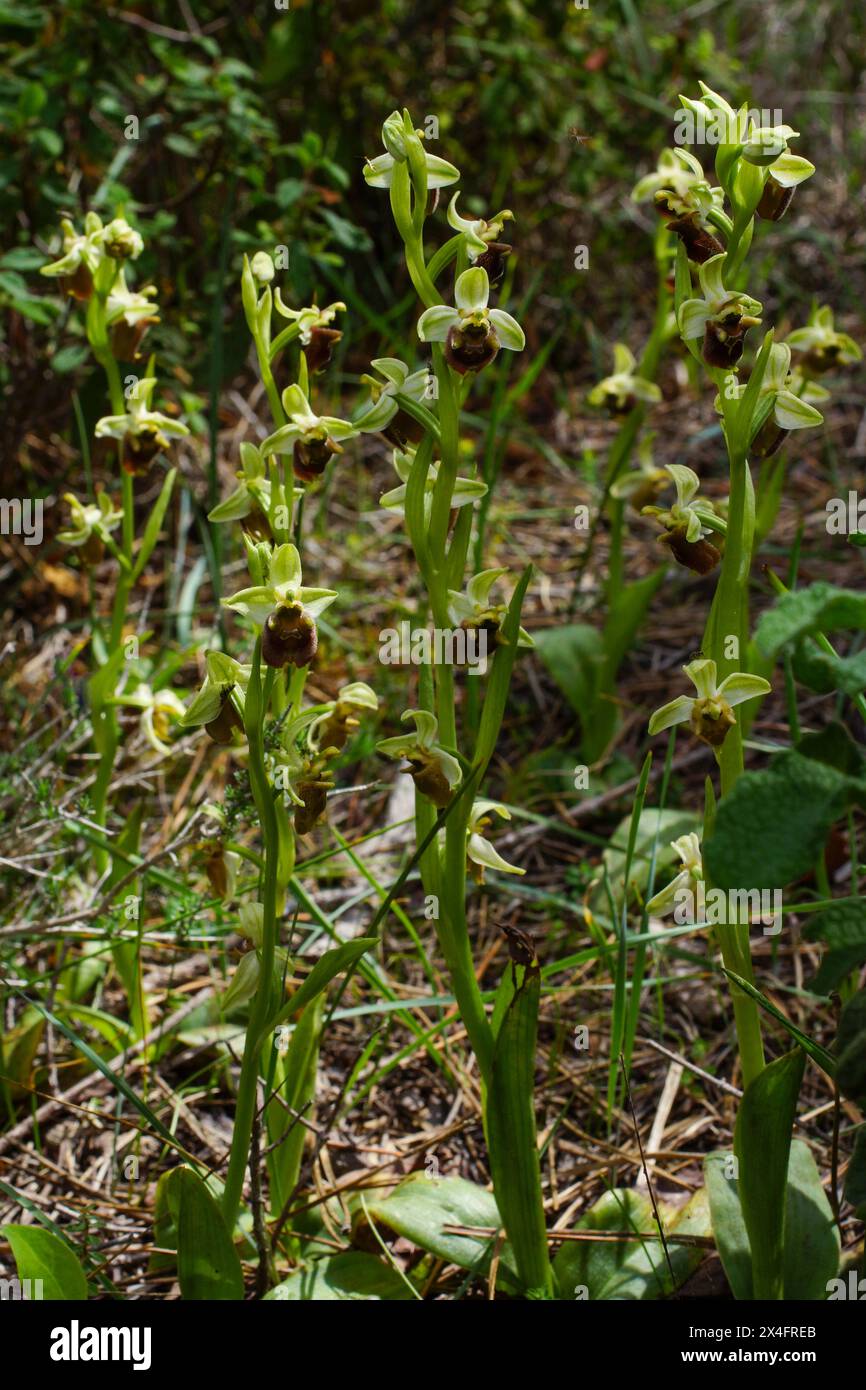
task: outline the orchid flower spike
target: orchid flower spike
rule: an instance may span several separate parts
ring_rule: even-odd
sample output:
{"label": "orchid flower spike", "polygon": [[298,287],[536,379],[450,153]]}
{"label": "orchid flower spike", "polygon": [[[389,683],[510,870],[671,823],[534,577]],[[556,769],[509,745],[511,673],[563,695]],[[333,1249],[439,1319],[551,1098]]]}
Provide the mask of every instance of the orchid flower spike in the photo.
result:
{"label": "orchid flower spike", "polygon": [[415,721],[415,730],[378,742],[377,751],[390,758],[405,758],[408,764],[406,770],[412,777],[417,790],[440,808],[448,804],[455,789],[463,779],[459,761],[437,743],[438,721],[431,713],[421,710],[407,710],[402,716],[403,721]]}
{"label": "orchid flower spike", "polygon": [[271,554],[268,583],[243,589],[222,601],[223,605],[248,616],[262,629],[262,658],[266,664],[279,668],[291,663],[296,666],[306,666],[313,658],[317,648],[317,632],[315,620],[337,597],[336,591],[302,587],[302,571],[299,553],[294,545],[288,543],[278,546]]}
{"label": "orchid flower spike", "polygon": [[633,353],[625,344],[616,343],[613,350],[614,372],[595,385],[586,397],[589,405],[596,407],[604,407],[611,415],[626,415],[640,402],[655,403],[661,400],[662,394],[659,386],[636,373],[637,363]]}
{"label": "orchid flower spike", "polygon": [[697,692],[696,697],[680,696],[654,712],[649,722],[649,733],[653,735],[680,723],[688,723],[692,732],[700,739],[715,748],[719,748],[736,722],[732,707],[770,692],[771,686],[764,678],[741,672],[731,673],[717,686],[717,666],[714,660],[701,658],[682,667]]}
{"label": "orchid flower spike", "polygon": [[501,347],[514,351],[521,351],[525,345],[525,335],[517,321],[502,309],[488,309],[490,285],[486,270],[478,265],[460,274],[455,285],[455,308],[445,305],[435,305],[424,312],[418,322],[418,334],[421,341],[445,342],[445,358],[451,367],[460,374],[479,371],[494,360]]}

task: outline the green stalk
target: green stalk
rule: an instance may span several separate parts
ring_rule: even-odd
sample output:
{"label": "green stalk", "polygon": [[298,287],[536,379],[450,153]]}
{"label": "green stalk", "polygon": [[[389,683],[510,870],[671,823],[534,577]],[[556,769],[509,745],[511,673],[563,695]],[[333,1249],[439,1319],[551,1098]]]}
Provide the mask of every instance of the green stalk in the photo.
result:
{"label": "green stalk", "polygon": [[272,791],[267,778],[264,759],[264,723],[274,678],[273,670],[269,668],[263,685],[261,667],[261,638],[257,638],[243,719],[249,745],[249,773],[264,840],[265,866],[262,893],[263,917],[259,985],[252,1002],[245,1039],[229,1161],[222,1205],[223,1215],[229,1232],[234,1229],[242,1194],[256,1104],[261,1046],[272,1011],[273,978],[277,928],[276,909],[280,843]]}

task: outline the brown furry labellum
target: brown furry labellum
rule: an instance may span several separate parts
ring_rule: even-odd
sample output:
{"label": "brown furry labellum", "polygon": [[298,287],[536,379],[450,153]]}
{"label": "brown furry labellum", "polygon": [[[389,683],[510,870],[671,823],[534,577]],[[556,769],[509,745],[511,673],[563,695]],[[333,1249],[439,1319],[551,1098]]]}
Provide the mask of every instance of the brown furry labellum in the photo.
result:
{"label": "brown furry labellum", "polygon": [[262,657],[267,665],[278,668],[291,664],[299,667],[307,665],[314,657],[317,647],[317,632],[314,620],[304,612],[300,605],[286,605],[278,608],[267,617],[262,630]]}
{"label": "brown furry labellum", "polygon": [[209,856],[205,864],[205,871],[212,890],[217,897],[224,900],[228,892],[228,874],[222,848],[218,846]]}
{"label": "brown furry labellum", "polygon": [[297,833],[308,834],[324,815],[327,805],[327,791],[330,784],[322,781],[313,781],[299,784],[297,790],[303,802],[303,806],[295,806],[294,822]]}
{"label": "brown furry labellum", "polygon": [[782,445],[789,431],[778,425],[771,414],[758,431],[750,446],[750,457],[754,460],[766,459],[774,455]]}
{"label": "brown furry labellum", "polygon": [[449,330],[444,353],[445,359],[453,369],[462,375],[468,372],[478,372],[493,361],[499,350],[499,341],[493,329],[488,324],[468,324],[461,326],[456,325]]}
{"label": "brown furry labellum", "polygon": [[424,430],[422,425],[404,409],[399,408],[382,433],[389,442],[402,451],[406,448],[407,444],[417,445],[424,436]]}
{"label": "brown furry labellum", "polygon": [[822,375],[835,368],[838,364],[842,349],[840,345],[833,343],[823,346],[817,346],[808,350],[802,357],[803,365],[811,376]]}
{"label": "brown furry labellum", "polygon": [[702,741],[713,747],[721,747],[729,731],[737,723],[731,707],[725,701],[714,701],[709,708],[707,702],[698,700],[694,704],[690,720],[691,731]]}
{"label": "brown furry labellum", "polygon": [[506,243],[496,242],[489,242],[487,251],[477,258],[475,266],[482,268],[487,272],[489,284],[493,288],[499,287],[504,277],[507,259],[512,250],[512,246]]}
{"label": "brown furry labellum", "polygon": [[134,476],[142,476],[146,475],[153,460],[164,446],[155,429],[148,429],[135,434],[127,434],[124,438],[123,469]]}
{"label": "brown furry labellum", "polygon": [[725,252],[722,243],[711,233],[700,224],[697,212],[670,220],[668,226],[678,237],[683,244],[689,260],[701,265],[714,256]]}
{"label": "brown furry labellum", "polygon": [[253,506],[249,513],[241,521],[242,530],[253,539],[257,541],[267,541],[273,539],[270,523],[264,511],[259,506]]}
{"label": "brown furry labellum", "polygon": [[80,555],[83,563],[90,567],[94,567],[102,561],[105,551],[105,546],[103,541],[97,533],[93,532],[80,548]]}
{"label": "brown furry labellum", "polygon": [[64,292],[71,297],[82,302],[90,299],[93,292],[93,277],[88,267],[82,261],[72,274],[60,277],[60,284]]}
{"label": "brown furry labellum", "polygon": [[310,342],[304,348],[304,354],[306,359],[308,370],[311,375],[324,369],[330,363],[333,348],[343,335],[341,331],[318,326],[311,329]]}
{"label": "brown furry labellum", "polygon": [[306,482],[314,481],[321,476],[331,458],[341,451],[331,438],[316,439],[306,442],[300,439],[295,442],[293,452],[293,468],[295,476],[300,480]]}
{"label": "brown furry labellum", "polygon": [[227,690],[223,695],[219,712],[214,719],[204,725],[205,731],[213,741],[220,745],[225,746],[231,744],[234,730],[244,733],[243,723],[239,713],[231,697],[231,692]]}
{"label": "brown furry labellum", "polygon": [[420,757],[408,758],[410,773],[417,789],[431,801],[437,808],[441,809],[448,805],[451,799],[451,789],[445,776],[438,764],[433,760],[428,761]]}
{"label": "brown furry labellum", "polygon": [[665,533],[658,539],[669,548],[674,558],[679,564],[700,575],[708,575],[718,564],[722,555],[715,545],[703,538],[693,542],[688,541],[684,530],[676,529]]}
{"label": "brown furry labellum", "polygon": [[732,367],[738,362],[743,353],[745,336],[752,324],[751,320],[734,313],[727,316],[720,325],[711,320],[707,322],[703,342],[703,359],[708,365],[724,369]]}
{"label": "brown furry labellum", "polygon": [[792,200],[795,191],[794,187],[783,187],[771,174],[767,180],[756,208],[757,215],[765,220],[778,221],[784,216]]}
{"label": "brown furry labellum", "polygon": [[113,326],[111,333],[111,344],[112,352],[116,359],[122,362],[131,362],[136,360],[140,355],[139,349],[148,327],[159,320],[155,317],[142,319],[130,326],[123,318]]}

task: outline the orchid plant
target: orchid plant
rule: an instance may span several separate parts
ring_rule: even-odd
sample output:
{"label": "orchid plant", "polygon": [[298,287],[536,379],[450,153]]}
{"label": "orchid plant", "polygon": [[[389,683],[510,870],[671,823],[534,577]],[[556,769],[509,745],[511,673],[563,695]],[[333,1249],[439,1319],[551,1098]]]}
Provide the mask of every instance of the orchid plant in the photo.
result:
{"label": "orchid plant", "polygon": [[[728,461],[728,502],[712,505],[699,498],[700,478],[684,465],[669,465],[678,500],[667,510],[653,504],[642,508],[664,527],[663,538],[677,560],[703,575],[721,566],[700,656],[683,668],[697,693],[678,696],[651,715],[650,735],[684,724],[713,751],[718,767],[722,801],[730,796],[744,769],[743,707],[771,691],[764,675],[748,670],[750,651],[749,587],[756,544],[772,523],[772,507],[767,507],[759,525],[750,461],[772,460],[790,432],[817,427],[823,418],[815,403],[827,396],[812,380],[829,367],[858,359],[859,351],[849,337],[836,333],[829,309],[815,310],[809,325],[777,343],[761,302],[747,291],[750,247],[759,220],[778,221],[790,204],[795,188],[814,173],[814,165],[789,149],[798,133],[788,125],[761,128],[702,83],[700,99],[681,98],[683,107],[703,127],[712,122],[722,129],[714,162],[719,188],[711,189],[693,152],[682,148],[664,157],[657,173],[638,185],[642,197],[652,194],[668,226],[678,237],[674,300],[677,325],[682,342],[713,384]],[[751,1247],[754,1297],[782,1297],[781,1229],[775,1246],[762,1222],[767,1201],[784,1201],[788,1149],[771,1174],[775,1196],[758,1179],[764,1141],[746,1117],[759,1105],[785,1107],[771,1096],[771,1071],[788,1066],[785,1058],[766,1067],[759,1007],[755,999],[748,913],[733,905],[716,932],[723,962],[732,983],[734,1014],[745,1093],[735,1147],[741,1167],[739,1197]],[[646,904],[649,911],[668,911],[678,889],[706,876],[698,835],[688,835],[673,843],[683,867],[673,881]],[[748,344],[762,325],[766,334],[742,380]],[[711,838],[717,802],[708,790],[703,836]],[[792,353],[802,355],[792,372]]]}
{"label": "orchid plant", "polygon": [[[454,233],[428,260],[426,248],[430,192],[457,182],[459,170],[427,150],[408,113],[394,112],[383,124],[384,153],[368,161],[364,173],[372,189],[388,188],[393,219],[403,244],[408,273],[422,305],[415,329],[420,348],[429,344],[431,366],[415,370],[394,359],[378,359],[371,365],[385,381],[370,376],[371,402],[363,424],[387,401],[390,418],[378,422],[398,448],[393,458],[402,484],[381,498],[384,507],[400,511],[424,586],[424,615],[440,630],[473,629],[486,641],[486,690],[478,721],[462,720],[455,669],[445,661],[419,671],[417,706],[402,716],[412,727],[379,743],[380,753],[401,760],[414,781],[417,846],[425,895],[433,904],[438,940],[482,1081],[495,1194],[525,1290],[534,1296],[551,1297],[555,1285],[547,1251],[534,1124],[515,1127],[510,1102],[532,1116],[531,1076],[540,973],[532,946],[523,947],[517,984],[506,970],[493,1018],[488,1017],[479,990],[467,920],[467,874],[480,884],[486,872],[521,873],[501,856],[487,837],[494,816],[507,817],[507,807],[477,796],[495,748],[517,648],[532,642],[519,623],[529,572],[511,587],[510,601],[492,593],[508,576],[500,566],[466,576],[475,502],[487,492],[483,481],[461,474],[462,411],[477,380],[503,351],[520,353],[525,343],[524,331],[511,313],[490,301],[512,247],[501,241],[508,210],[487,219],[461,217],[453,194],[445,219]],[[520,1033],[530,1080],[520,1088],[505,1059]]]}

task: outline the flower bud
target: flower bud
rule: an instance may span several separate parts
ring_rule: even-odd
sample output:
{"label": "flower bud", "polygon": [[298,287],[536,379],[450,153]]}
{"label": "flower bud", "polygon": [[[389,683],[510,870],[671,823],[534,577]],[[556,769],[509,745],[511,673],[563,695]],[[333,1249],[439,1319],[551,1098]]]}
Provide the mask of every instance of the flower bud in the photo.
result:
{"label": "flower bud", "polygon": [[102,241],[105,251],[110,258],[117,260],[135,259],[142,253],[144,243],[141,235],[127,223],[124,218],[115,218],[104,230]]}
{"label": "flower bud", "polygon": [[259,251],[251,258],[250,267],[254,279],[261,285],[266,285],[274,279],[275,273],[275,268],[273,260],[267,252]]}

